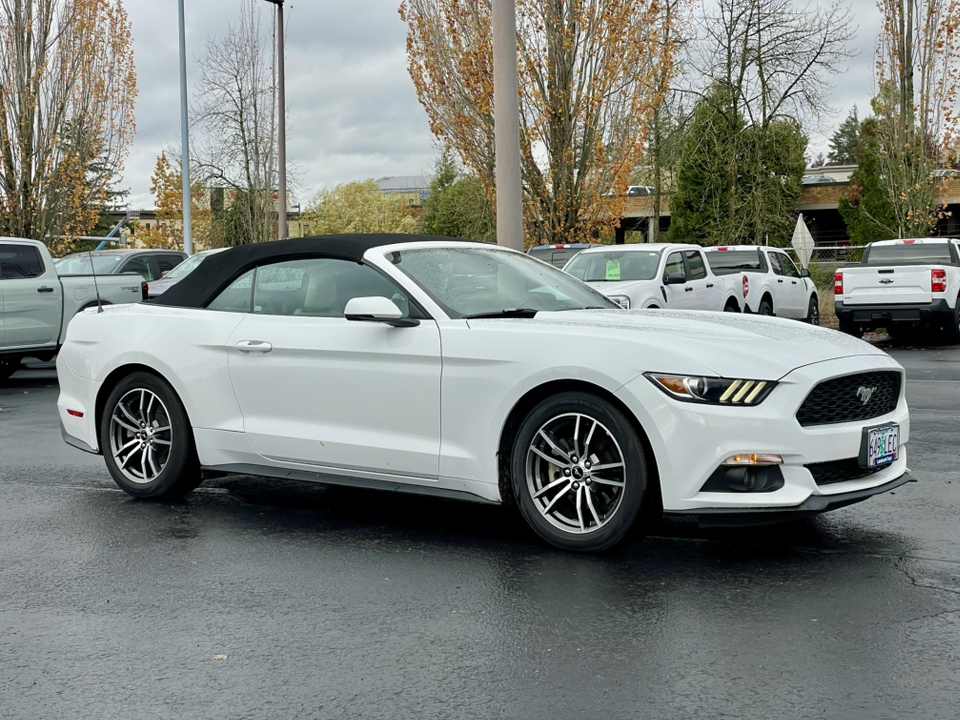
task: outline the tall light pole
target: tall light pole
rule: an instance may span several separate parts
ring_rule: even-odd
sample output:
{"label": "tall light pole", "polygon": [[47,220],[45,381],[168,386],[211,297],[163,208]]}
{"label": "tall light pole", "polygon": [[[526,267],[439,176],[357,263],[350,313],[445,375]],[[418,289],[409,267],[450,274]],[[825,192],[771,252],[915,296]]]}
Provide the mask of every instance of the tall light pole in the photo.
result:
{"label": "tall light pole", "polygon": [[519,119],[516,10],[515,0],[493,0],[492,5],[495,136],[497,243],[523,252],[524,247],[520,161]]}
{"label": "tall light pole", "polygon": [[192,213],[188,116],[186,65],[185,32],[184,23],[184,0],[179,0],[179,55],[180,71],[182,152],[181,169],[182,180],[183,222],[184,252],[188,255],[192,255]]}
{"label": "tall light pole", "polygon": [[286,198],[286,169],[285,124],[285,102],[283,12],[283,0],[266,0],[276,5],[277,11],[278,105],[278,193],[279,197],[278,212],[278,239],[285,239],[287,235]]}

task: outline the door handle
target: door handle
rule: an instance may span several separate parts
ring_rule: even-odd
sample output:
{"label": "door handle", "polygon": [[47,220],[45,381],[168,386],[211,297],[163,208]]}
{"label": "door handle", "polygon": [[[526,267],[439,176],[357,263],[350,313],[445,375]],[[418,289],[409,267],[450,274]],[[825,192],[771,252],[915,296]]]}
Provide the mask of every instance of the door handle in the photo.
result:
{"label": "door handle", "polygon": [[686,289],[685,287],[685,292],[692,292],[693,290],[693,288],[691,287],[687,287]]}
{"label": "door handle", "polygon": [[796,285],[797,284],[798,284],[796,280],[792,280],[791,283],[792,284]]}
{"label": "door handle", "polygon": [[706,285],[706,288],[713,288],[714,286],[714,284],[710,283]]}
{"label": "door handle", "polygon": [[782,279],[778,279],[777,282],[782,284],[784,281]]}
{"label": "door handle", "polygon": [[244,340],[236,343],[235,347],[241,354],[266,354],[271,352],[273,348],[272,344],[268,342],[255,340]]}
{"label": "door handle", "polygon": [[37,288],[37,292],[44,293],[51,293],[55,290],[54,289],[53,287],[43,286],[44,287],[39,287]]}

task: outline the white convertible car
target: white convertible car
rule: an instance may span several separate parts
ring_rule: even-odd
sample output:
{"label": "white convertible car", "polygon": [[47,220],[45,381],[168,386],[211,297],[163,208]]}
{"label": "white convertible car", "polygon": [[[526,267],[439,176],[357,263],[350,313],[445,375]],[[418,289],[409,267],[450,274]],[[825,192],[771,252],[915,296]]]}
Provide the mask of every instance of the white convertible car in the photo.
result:
{"label": "white convertible car", "polygon": [[533,529],[548,542],[570,550],[598,550],[610,547],[662,509],[724,524],[766,522],[847,505],[907,483],[906,452],[909,428],[902,367],[880,350],[841,333],[775,318],[692,312],[625,311],[574,278],[529,256],[494,246],[435,238],[390,235],[311,238],[242,246],[213,256],[157,300],[84,312],[72,321],[59,360],[59,414],[67,443],[102,455],[116,484],[135,497],[160,498],[181,495],[200,485],[202,469],[448,496],[495,503],[513,500]]}

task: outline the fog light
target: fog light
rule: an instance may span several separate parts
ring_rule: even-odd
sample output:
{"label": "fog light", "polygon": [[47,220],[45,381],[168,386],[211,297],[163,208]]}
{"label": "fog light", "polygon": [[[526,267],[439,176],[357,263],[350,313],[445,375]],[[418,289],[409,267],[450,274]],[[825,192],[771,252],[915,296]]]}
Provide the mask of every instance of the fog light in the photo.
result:
{"label": "fog light", "polygon": [[784,486],[784,480],[780,467],[774,464],[760,465],[735,465],[725,464],[718,467],[711,475],[701,489],[702,492],[745,493],[774,492]]}
{"label": "fog light", "polygon": [[759,466],[780,465],[784,464],[781,455],[771,454],[738,454],[728,458],[723,464],[729,466]]}

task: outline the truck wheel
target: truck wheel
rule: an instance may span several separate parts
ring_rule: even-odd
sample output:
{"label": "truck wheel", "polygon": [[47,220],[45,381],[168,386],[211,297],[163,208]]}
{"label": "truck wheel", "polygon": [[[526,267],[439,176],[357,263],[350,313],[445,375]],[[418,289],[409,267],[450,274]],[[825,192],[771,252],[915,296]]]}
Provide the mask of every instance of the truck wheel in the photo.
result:
{"label": "truck wheel", "polygon": [[952,317],[944,327],[945,331],[946,341],[950,344],[960,344],[960,297],[958,297],[955,307],[952,313]]}
{"label": "truck wheel", "polygon": [[812,295],[809,302],[808,311],[806,322],[812,325],[820,325],[820,319],[819,302],[816,295]]}
{"label": "truck wheel", "polygon": [[769,299],[765,297],[761,301],[759,305],[758,312],[759,315],[773,316],[774,314],[773,307]]}
{"label": "truck wheel", "polygon": [[724,312],[732,312],[736,313],[740,312],[739,307],[734,299],[729,300],[724,308]]}
{"label": "truck wheel", "polygon": [[859,326],[849,320],[839,319],[839,330],[844,333],[858,338],[862,336],[863,332]]}
{"label": "truck wheel", "polygon": [[0,358],[0,381],[6,380],[15,372],[20,368],[21,358]]}

